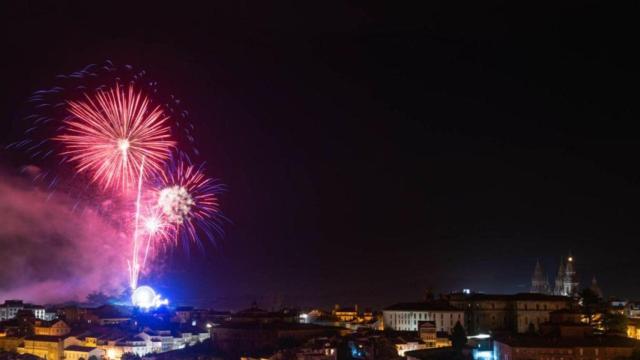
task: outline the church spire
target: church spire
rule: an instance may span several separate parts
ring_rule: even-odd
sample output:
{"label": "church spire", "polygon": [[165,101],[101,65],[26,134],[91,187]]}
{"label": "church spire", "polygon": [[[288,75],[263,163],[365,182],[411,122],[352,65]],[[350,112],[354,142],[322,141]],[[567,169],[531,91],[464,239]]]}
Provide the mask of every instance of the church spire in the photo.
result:
{"label": "church spire", "polygon": [[578,288],[579,284],[574,266],[574,259],[570,252],[567,261],[566,268],[564,276],[564,295],[571,296],[576,294],[579,290]]}
{"label": "church spire", "polygon": [[532,277],[531,283],[531,287],[530,292],[532,293],[536,293],[549,294],[550,290],[549,284],[546,276],[543,271],[542,267],[538,259],[536,263]]}
{"label": "church spire", "polygon": [[564,259],[562,258],[561,257],[557,275],[555,281],[554,295],[565,295],[564,292],[564,285],[565,271],[566,269],[564,263]]}

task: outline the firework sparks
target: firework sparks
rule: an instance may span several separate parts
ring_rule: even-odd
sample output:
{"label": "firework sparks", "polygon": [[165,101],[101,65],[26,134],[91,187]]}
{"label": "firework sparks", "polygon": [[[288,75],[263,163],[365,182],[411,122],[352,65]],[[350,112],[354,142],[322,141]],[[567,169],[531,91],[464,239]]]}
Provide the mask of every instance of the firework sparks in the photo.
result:
{"label": "firework sparks", "polygon": [[219,217],[218,201],[217,194],[223,189],[214,180],[205,176],[201,168],[187,164],[183,161],[178,161],[176,166],[172,169],[161,173],[161,181],[156,190],[158,205],[167,221],[174,226],[174,240],[176,241],[180,238],[187,240],[186,246],[189,241],[200,245],[197,233],[200,228],[210,240],[214,240],[214,232],[220,231],[216,221]]}
{"label": "firework sparks", "polygon": [[64,133],[54,138],[63,143],[64,149],[62,154],[68,156],[68,161],[76,163],[77,172],[90,172],[92,181],[99,183],[103,188],[127,188],[136,182],[144,158],[145,160],[143,179],[147,179],[151,173],[161,171],[175,143],[170,139],[170,128],[167,124],[168,119],[159,106],[152,108],[150,101],[141,93],[134,90],[130,85],[126,91],[117,85],[110,90],[97,92],[94,97],[86,95],[84,101],[69,101],[69,111],[72,116],[66,120]]}

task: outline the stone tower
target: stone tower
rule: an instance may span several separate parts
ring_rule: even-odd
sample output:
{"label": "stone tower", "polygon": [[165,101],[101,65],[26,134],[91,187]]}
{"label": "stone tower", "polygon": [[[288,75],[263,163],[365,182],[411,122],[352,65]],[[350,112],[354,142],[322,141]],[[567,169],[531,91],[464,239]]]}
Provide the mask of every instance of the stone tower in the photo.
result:
{"label": "stone tower", "polygon": [[531,281],[531,287],[530,292],[533,293],[550,294],[550,288],[547,277],[544,273],[541,265],[538,259],[537,260]]}
{"label": "stone tower", "polygon": [[567,259],[567,262],[564,277],[564,295],[569,296],[573,296],[579,292],[579,283],[577,279],[577,275],[574,266],[574,259],[570,254]]}
{"label": "stone tower", "polygon": [[555,281],[555,285],[553,293],[555,295],[563,295],[564,290],[565,268],[565,267],[563,259],[561,257],[558,272]]}

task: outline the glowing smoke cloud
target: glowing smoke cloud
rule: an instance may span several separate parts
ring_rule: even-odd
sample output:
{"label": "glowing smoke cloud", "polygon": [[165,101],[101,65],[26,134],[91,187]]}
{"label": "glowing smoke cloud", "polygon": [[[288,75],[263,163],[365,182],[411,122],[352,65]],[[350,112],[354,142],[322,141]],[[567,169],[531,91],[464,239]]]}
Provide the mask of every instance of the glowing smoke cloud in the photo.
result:
{"label": "glowing smoke cloud", "polygon": [[[0,262],[2,266],[0,273],[0,298],[18,298],[41,303],[51,303],[71,300],[82,301],[92,292],[102,292],[108,295],[119,295],[127,281],[125,273],[119,270],[126,266],[126,262],[122,255],[122,249],[129,246],[130,239],[96,213],[89,210],[80,213],[72,211],[74,202],[63,194],[53,195],[33,188],[24,180],[10,178],[4,173],[0,178],[0,232]],[[38,172],[34,167],[31,171]]]}

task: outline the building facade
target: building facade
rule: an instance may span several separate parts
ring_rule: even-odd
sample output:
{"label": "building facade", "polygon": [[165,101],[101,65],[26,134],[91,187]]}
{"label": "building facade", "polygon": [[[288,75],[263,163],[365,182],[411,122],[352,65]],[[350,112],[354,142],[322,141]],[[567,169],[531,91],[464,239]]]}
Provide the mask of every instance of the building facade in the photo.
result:
{"label": "building facade", "polygon": [[384,328],[399,331],[418,331],[421,322],[429,321],[434,323],[437,331],[450,333],[457,322],[464,326],[465,322],[465,313],[463,309],[454,307],[443,301],[437,302],[429,302],[401,303],[395,304],[383,310],[383,316]]}
{"label": "building facade", "polygon": [[575,337],[569,338],[551,338],[535,336],[520,336],[504,339],[494,340],[493,359],[498,360],[610,360],[630,357],[635,346],[638,346],[638,341],[628,338],[612,336],[604,336],[584,338]]}
{"label": "building facade", "polygon": [[566,309],[571,305],[571,297],[528,293],[509,295],[473,294],[458,293],[450,295],[450,305],[465,311],[464,324],[468,334],[488,333],[488,332],[504,330],[522,333],[529,331],[532,326],[534,330],[539,330],[539,325],[549,320],[551,311]]}
{"label": "building facade", "polygon": [[32,311],[36,319],[46,319],[46,312],[44,307],[31,304],[27,304],[20,300],[7,300],[2,304],[0,306],[0,321],[12,319],[16,317],[19,311],[23,310],[27,310]]}

